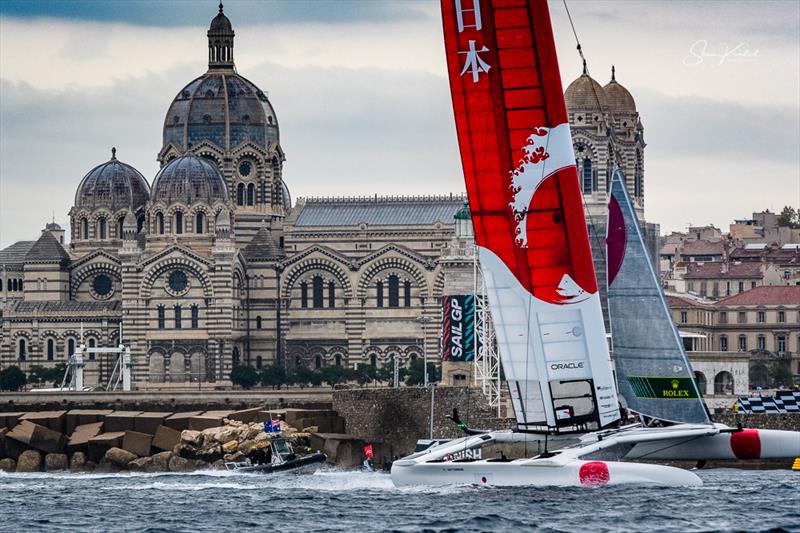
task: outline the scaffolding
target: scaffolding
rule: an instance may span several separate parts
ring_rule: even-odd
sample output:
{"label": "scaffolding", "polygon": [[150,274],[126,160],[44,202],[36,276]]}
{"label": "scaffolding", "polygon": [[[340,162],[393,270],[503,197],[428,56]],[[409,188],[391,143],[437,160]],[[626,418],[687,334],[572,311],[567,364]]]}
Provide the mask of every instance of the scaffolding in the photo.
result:
{"label": "scaffolding", "polygon": [[70,355],[65,374],[62,380],[60,389],[76,392],[84,391],[84,374],[85,362],[90,354],[116,354],[118,357],[105,386],[106,391],[118,390],[131,391],[131,374],[132,364],[130,348],[122,344],[113,348],[103,348],[91,347],[81,344],[74,353]]}
{"label": "scaffolding", "polygon": [[496,410],[499,419],[501,415],[501,366],[486,288],[485,279],[478,263],[477,245],[473,257],[473,277],[475,301],[474,325],[475,333],[474,339],[475,345],[474,373],[475,385],[481,388],[490,407]]}

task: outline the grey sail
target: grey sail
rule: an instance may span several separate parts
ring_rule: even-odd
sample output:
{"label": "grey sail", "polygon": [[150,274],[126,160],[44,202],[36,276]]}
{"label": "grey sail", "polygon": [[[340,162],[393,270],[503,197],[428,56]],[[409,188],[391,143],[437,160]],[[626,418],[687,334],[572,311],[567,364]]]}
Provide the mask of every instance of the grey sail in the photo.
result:
{"label": "grey sail", "polygon": [[608,282],[608,308],[619,391],[632,411],[661,420],[679,423],[709,424],[710,421],[676,327],[673,322],[656,274],[644,243],[639,223],[627,192],[622,172],[618,169],[613,172],[610,198],[606,241]]}

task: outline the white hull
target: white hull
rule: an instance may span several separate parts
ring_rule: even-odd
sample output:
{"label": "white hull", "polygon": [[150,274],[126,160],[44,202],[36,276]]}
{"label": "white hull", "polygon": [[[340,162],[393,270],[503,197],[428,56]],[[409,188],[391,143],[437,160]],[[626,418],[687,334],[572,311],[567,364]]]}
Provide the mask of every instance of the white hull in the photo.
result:
{"label": "white hull", "polygon": [[606,485],[633,484],[647,484],[663,486],[693,486],[702,485],[700,478],[692,472],[676,468],[657,465],[604,461],[585,461],[577,460],[562,464],[555,464],[547,459],[521,459],[508,462],[476,461],[464,463],[456,462],[426,463],[411,465],[394,464],[391,471],[392,481],[397,486],[423,485],[430,486],[455,485],[475,485],[505,487],[518,486],[581,486],[588,487]]}

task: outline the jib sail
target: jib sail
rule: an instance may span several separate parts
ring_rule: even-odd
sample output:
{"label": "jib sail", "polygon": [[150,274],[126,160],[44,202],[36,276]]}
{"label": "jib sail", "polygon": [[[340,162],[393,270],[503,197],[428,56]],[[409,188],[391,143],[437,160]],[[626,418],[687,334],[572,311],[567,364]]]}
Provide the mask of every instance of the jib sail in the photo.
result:
{"label": "jib sail", "polygon": [[653,418],[674,422],[708,424],[709,418],[677,330],[674,324],[642,237],[639,223],[627,192],[622,171],[615,170],[612,177],[607,229],[608,305],[614,357],[620,392],[631,410]]}
{"label": "jib sail", "polygon": [[441,0],[450,85],[463,168],[482,269],[484,274],[501,358],[520,430],[536,431],[595,429],[619,420],[618,402],[609,358],[564,98],[546,0]]}

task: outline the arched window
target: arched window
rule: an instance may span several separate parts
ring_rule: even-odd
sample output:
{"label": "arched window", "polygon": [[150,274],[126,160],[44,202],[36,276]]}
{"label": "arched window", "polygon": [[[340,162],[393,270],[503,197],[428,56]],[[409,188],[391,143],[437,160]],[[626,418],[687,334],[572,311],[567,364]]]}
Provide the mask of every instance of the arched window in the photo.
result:
{"label": "arched window", "polygon": [[183,215],[181,211],[176,211],[174,217],[174,234],[183,234]]}
{"label": "arched window", "polygon": [[101,241],[106,239],[106,234],[107,230],[106,225],[106,219],[104,218],[99,218],[97,223],[98,237]]}
{"label": "arched window", "polygon": [[308,306],[308,285],[305,281],[300,284],[301,294],[301,307],[303,308],[307,308]]}
{"label": "arched window", "polygon": [[200,212],[199,211],[196,215],[195,220],[195,233],[200,234],[204,233],[204,213]]}
{"label": "arched window", "polygon": [[321,357],[318,353],[315,357],[315,369],[317,369],[321,368],[322,364],[321,359]]}
{"label": "arched window", "polygon": [[158,313],[157,317],[158,323],[158,329],[164,329],[165,327],[165,308],[163,305],[159,305],[157,309],[157,313]]}
{"label": "arched window", "polygon": [[335,284],[333,281],[329,281],[328,284],[328,307],[331,308],[335,308]]}
{"label": "arched window", "polygon": [[263,360],[262,356],[257,356],[256,359],[256,367],[257,369],[261,369],[263,365]]}
{"label": "arched window", "polygon": [[[88,341],[88,348],[95,348],[96,346],[96,340],[93,338],[89,338]],[[91,352],[88,355],[88,359],[91,361],[95,360],[95,353]]]}
{"label": "arched window", "polygon": [[592,170],[591,160],[587,158],[588,159],[584,159],[582,180],[582,184],[583,194],[591,194],[593,189]]}
{"label": "arched window", "polygon": [[404,283],[404,307],[411,307],[411,282],[407,280]]}
{"label": "arched window", "polygon": [[75,353],[75,341],[73,338],[69,338],[67,342],[67,355],[66,353],[67,358],[68,358]]}
{"label": "arched window", "polygon": [[23,337],[19,339],[18,350],[18,357],[20,361],[24,361],[26,360],[27,352],[27,348],[26,341]]}
{"label": "arched window", "polygon": [[377,365],[377,355],[373,353],[373,354],[370,355],[370,364],[372,367],[376,367]]}
{"label": "arched window", "polygon": [[84,240],[88,240],[89,238],[88,220],[84,217],[85,218],[81,218],[80,222],[81,234],[81,238]]}
{"label": "arched window", "polygon": [[47,359],[48,361],[52,361],[54,360],[55,352],[55,344],[53,339],[49,338],[48,340],[47,338]]}
{"label": "arched window", "polygon": [[312,281],[313,289],[313,307],[316,309],[323,307],[323,280],[321,276],[315,276]]}
{"label": "arched window", "polygon": [[162,235],[165,233],[164,221],[164,218],[163,213],[157,213],[156,215],[157,234]]}
{"label": "arched window", "polygon": [[731,373],[726,371],[720,371],[716,376],[714,382],[714,394],[733,394],[734,390],[734,382],[733,377]]}
{"label": "arched window", "polygon": [[244,184],[240,183],[237,186],[237,192],[236,196],[237,200],[237,205],[242,206],[244,205]]}
{"label": "arched window", "polygon": [[256,329],[262,329],[262,318],[261,316],[257,316],[256,319]]}
{"label": "arched window", "polygon": [[174,308],[174,325],[175,329],[180,329],[182,328],[182,324],[181,307],[180,305],[175,305]]}
{"label": "arched window", "polygon": [[191,328],[193,329],[197,329],[199,325],[199,307],[196,305],[192,305],[191,308]]}
{"label": "arched window", "polygon": [[240,352],[238,347],[234,347],[233,349],[233,353],[232,357],[233,361],[233,366],[239,366],[240,362]]}
{"label": "arched window", "polygon": [[247,187],[247,204],[248,206],[252,206],[254,205],[254,201],[255,189],[254,184],[250,183]]}
{"label": "arched window", "polygon": [[696,371],[694,373],[696,383],[701,395],[705,395],[707,390],[707,380],[705,376],[702,372]]}
{"label": "arched window", "polygon": [[120,239],[123,237],[124,223],[124,216],[120,216],[117,221],[116,234],[116,238]]}
{"label": "arched window", "polygon": [[7,280],[7,292],[12,292],[12,279],[10,278],[8,279]]}
{"label": "arched window", "polygon": [[383,283],[382,281],[378,281],[376,287],[377,307],[383,307],[384,303],[383,287]]}
{"label": "arched window", "polygon": [[388,288],[389,296],[388,294],[389,304],[389,308],[399,307],[399,277],[393,274],[388,277]]}
{"label": "arched window", "polygon": [[337,353],[335,356],[335,365],[337,366],[341,366],[342,364],[342,355]]}

